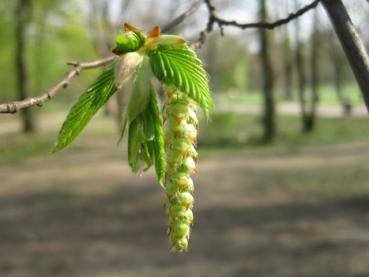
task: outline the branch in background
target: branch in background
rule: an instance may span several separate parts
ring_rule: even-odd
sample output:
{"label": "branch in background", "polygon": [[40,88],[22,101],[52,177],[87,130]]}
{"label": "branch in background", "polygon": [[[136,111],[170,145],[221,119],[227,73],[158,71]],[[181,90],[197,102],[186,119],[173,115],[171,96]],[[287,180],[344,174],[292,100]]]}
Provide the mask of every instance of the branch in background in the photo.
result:
{"label": "branch in background", "polygon": [[181,23],[187,18],[196,12],[200,7],[203,4],[204,0],[198,0],[186,11],[174,19],[170,22],[165,25],[161,28],[163,33],[167,33],[168,32],[175,27]]}
{"label": "branch in background", "polygon": [[0,104],[0,113],[15,113],[20,110],[37,105],[38,106],[42,106],[44,102],[49,100],[59,92],[62,88],[66,88],[70,83],[71,80],[78,75],[83,70],[96,68],[104,66],[110,63],[114,60],[115,56],[111,56],[106,58],[90,62],[80,63],[74,61],[66,63],[75,67],[70,71],[68,73],[65,78],[60,81],[43,94],[38,96],[29,98],[19,101],[15,101],[3,104]]}
{"label": "branch in background", "polygon": [[355,28],[347,11],[341,0],[322,0],[322,3],[330,18],[333,26],[342,46],[361,91],[368,113],[369,111],[369,56],[364,45],[364,44]]}
{"label": "branch in background", "polygon": [[243,29],[254,28],[258,28],[273,29],[288,23],[293,20],[301,16],[312,9],[316,8],[320,1],[321,0],[316,0],[293,13],[291,13],[286,17],[273,22],[264,22],[244,23],[240,23],[234,20],[228,20],[221,17],[217,14],[216,8],[212,0],[204,0],[209,13],[209,17],[206,29],[200,33],[200,36],[197,47],[201,47],[201,46],[205,41],[207,34],[212,33],[215,24],[217,24],[220,29],[222,36],[224,32],[223,29],[224,26],[230,26],[237,27]]}
{"label": "branch in background", "polygon": [[[34,106],[41,106],[47,101],[57,94],[62,88],[66,88],[69,84],[72,79],[79,74],[82,70],[96,68],[104,66],[110,63],[114,60],[115,56],[111,56],[102,59],[90,62],[83,63],[73,62],[67,62],[68,65],[73,65],[74,69],[69,72],[65,78],[60,81],[52,87],[45,93],[41,95],[35,97],[29,98],[19,101],[15,101],[7,103],[0,104],[0,113],[15,113],[20,110]],[[178,25],[195,12],[200,7],[204,0],[198,0],[185,12],[174,19],[163,27],[163,32],[166,32]]]}
{"label": "branch in background", "polygon": [[[163,32],[167,32],[184,21],[184,20],[197,11],[203,2],[206,4],[209,14],[209,18],[206,29],[200,33],[200,37],[197,43],[192,43],[192,48],[200,48],[205,41],[206,35],[213,30],[213,25],[217,23],[223,35],[223,26],[234,26],[242,29],[251,28],[261,28],[274,29],[274,28],[285,24],[309,11],[317,6],[320,0],[316,0],[294,13],[292,13],[287,17],[270,23],[268,22],[261,22],[241,24],[234,20],[227,20],[222,18],[217,15],[215,7],[211,0],[198,0],[185,12],[174,19],[163,27]],[[42,104],[50,99],[62,89],[67,87],[72,79],[79,74],[81,70],[101,67],[108,64],[114,60],[114,55],[106,58],[86,63],[71,62],[67,63],[76,67],[68,73],[67,76],[56,84],[45,93],[39,96],[29,98],[19,101],[15,101],[3,104],[0,104],[0,113],[15,113],[20,110],[37,105],[38,106],[42,106]]]}

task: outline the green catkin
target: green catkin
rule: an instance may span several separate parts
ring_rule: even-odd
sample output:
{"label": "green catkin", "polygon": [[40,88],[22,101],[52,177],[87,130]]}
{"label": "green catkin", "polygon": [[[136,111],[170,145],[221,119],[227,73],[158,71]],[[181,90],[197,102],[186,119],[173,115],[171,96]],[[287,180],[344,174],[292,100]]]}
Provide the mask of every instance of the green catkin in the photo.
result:
{"label": "green catkin", "polygon": [[165,144],[166,156],[166,176],[165,184],[167,200],[166,203],[166,210],[169,218],[168,229],[169,239],[173,250],[178,251],[185,251],[188,247],[188,242],[190,235],[190,227],[193,222],[193,215],[192,210],[194,198],[193,197],[194,185],[190,175],[196,170],[197,154],[195,147],[197,140],[198,121],[196,115],[197,104],[191,100],[188,96],[173,87],[167,87],[164,109]]}

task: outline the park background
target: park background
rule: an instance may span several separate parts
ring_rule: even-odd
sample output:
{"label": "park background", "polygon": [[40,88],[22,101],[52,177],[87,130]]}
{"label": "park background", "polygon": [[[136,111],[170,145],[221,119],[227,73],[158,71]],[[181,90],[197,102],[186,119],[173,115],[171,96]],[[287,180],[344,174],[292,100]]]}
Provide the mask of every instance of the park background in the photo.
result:
{"label": "park background", "polygon": [[[369,123],[360,91],[323,7],[319,6],[295,21],[267,32],[270,63],[272,70],[274,103],[277,110],[273,115],[275,133],[270,137],[265,137],[263,113],[265,74],[261,65],[264,57],[260,53],[260,30],[225,27],[223,37],[216,26],[198,52],[209,75],[214,101],[214,109],[208,122],[202,119],[198,146],[200,157],[198,172],[195,178],[195,222],[188,253],[170,253],[166,235],[166,217],[163,205],[165,194],[156,181],[153,170],[135,177],[129,170],[125,143],[117,144],[120,126],[115,97],[93,120],[71,147],[58,154],[50,154],[59,130],[69,108],[78,96],[101,71],[97,69],[83,71],[69,86],[41,108],[31,108],[25,118],[20,115],[0,115],[0,276],[369,276]],[[191,7],[194,1],[124,0],[59,1],[37,0],[1,0],[0,5],[0,103],[18,99],[17,62],[17,25],[22,19],[25,28],[23,46],[27,77],[24,81],[29,96],[41,94],[63,77],[69,69],[65,62],[72,60],[91,61],[110,55],[115,36],[125,20],[147,31],[155,24],[162,26]],[[242,22],[259,22],[259,1],[214,0],[220,16]],[[195,43],[207,22],[207,8],[203,5],[171,31]],[[363,0],[348,1],[344,3],[369,50],[369,3]],[[305,1],[278,0],[265,2],[269,22],[281,18],[309,3]],[[307,128],[301,112],[301,83],[305,99],[304,109],[314,106],[314,124]],[[26,15],[21,18],[18,13],[21,2],[27,2]]]}

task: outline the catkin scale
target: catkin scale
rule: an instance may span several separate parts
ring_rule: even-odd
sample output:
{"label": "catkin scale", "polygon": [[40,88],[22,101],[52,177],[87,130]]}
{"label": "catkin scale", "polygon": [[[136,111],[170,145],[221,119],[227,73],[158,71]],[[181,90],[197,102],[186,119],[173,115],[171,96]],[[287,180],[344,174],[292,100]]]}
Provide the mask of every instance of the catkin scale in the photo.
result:
{"label": "catkin scale", "polygon": [[167,200],[165,205],[168,216],[168,227],[169,239],[173,250],[178,251],[185,251],[188,247],[188,242],[190,235],[190,227],[193,222],[193,215],[192,210],[194,199],[192,194],[194,190],[194,184],[190,175],[196,170],[197,154],[195,147],[197,139],[197,134],[198,122],[195,111],[197,106],[189,97],[174,87],[167,87],[165,103],[164,104],[164,116],[166,164],[166,177],[165,184]]}

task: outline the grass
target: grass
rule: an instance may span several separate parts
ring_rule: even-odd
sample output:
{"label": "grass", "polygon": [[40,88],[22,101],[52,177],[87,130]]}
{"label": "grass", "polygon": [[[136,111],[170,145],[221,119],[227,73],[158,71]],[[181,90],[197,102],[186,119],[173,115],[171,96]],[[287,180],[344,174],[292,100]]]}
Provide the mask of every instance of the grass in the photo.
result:
{"label": "grass", "polygon": [[0,164],[13,164],[17,162],[21,161],[27,158],[41,155],[45,155],[48,153],[50,153],[53,145],[54,139],[49,133],[39,133],[32,135],[15,134],[7,135],[2,135],[0,141]]}
{"label": "grass", "polygon": [[[218,103],[239,104],[258,105],[262,105],[262,95],[257,91],[248,91],[245,93],[239,93],[217,94],[215,97],[215,106]],[[336,94],[333,86],[329,85],[322,85],[319,91],[320,101],[319,105],[334,106],[340,105]],[[350,100],[353,106],[358,106],[363,105],[362,98],[359,89],[356,84],[349,84],[343,87],[343,92]],[[287,103],[292,101],[296,102],[296,98],[297,92],[292,92],[295,96],[293,100],[287,100],[282,97],[282,93],[279,89],[275,91],[277,101],[280,103]],[[307,95],[309,92],[307,89]]]}
{"label": "grass", "polygon": [[[369,125],[367,118],[319,118],[314,132],[310,134],[302,134],[300,126],[300,118],[296,116],[279,116],[277,120],[277,127],[278,133],[274,141],[266,146],[261,139],[262,131],[260,117],[253,115],[243,115],[228,113],[218,113],[213,115],[208,123],[203,122],[200,127],[199,146],[200,151],[210,153],[214,150],[224,150],[231,153],[241,149],[250,152],[264,153],[297,151],[310,146],[323,147],[335,144],[366,141],[369,136]],[[0,136],[0,164],[12,164],[34,156],[49,155],[55,142],[59,126],[55,126],[46,132],[37,133],[33,135],[26,135],[15,133]],[[77,140],[71,145],[72,151],[87,151],[95,146],[93,142],[89,144],[85,142],[97,138],[104,138],[105,142],[115,144],[117,139],[117,130],[113,118],[98,116],[91,123]]]}
{"label": "grass", "polygon": [[[274,147],[297,148],[305,146],[323,146],[347,142],[364,141],[369,137],[369,126],[367,118],[351,118],[347,117],[331,118],[319,118],[317,123],[316,130],[310,134],[301,133],[300,118],[296,116],[290,116],[284,115],[277,118],[277,137],[269,147]],[[251,148],[257,146],[264,146],[261,139],[262,131],[260,117],[253,115],[241,115],[229,113],[219,113],[212,116],[210,123],[201,125],[202,129],[200,135],[200,143],[202,147],[241,147]]]}
{"label": "grass", "polygon": [[[3,181],[0,187],[0,238],[0,276],[186,276],[190,275],[209,276],[353,276],[369,276],[368,255],[369,190],[368,179],[369,165],[368,144],[369,126],[366,118],[319,118],[316,132],[309,135],[301,135],[298,116],[278,116],[278,135],[272,144],[266,145],[260,142],[261,131],[259,118],[252,115],[238,115],[223,113],[213,115],[210,122],[201,124],[199,175],[195,177],[196,189],[195,221],[189,253],[174,255],[168,251],[166,232],[166,215],[162,208],[164,196],[151,171],[139,177],[130,172],[125,158],[115,145],[117,136],[113,118],[97,117],[67,151],[52,157],[48,157],[59,127],[56,123],[45,132],[29,136],[10,134],[0,136],[0,163],[13,165],[0,168]],[[37,159],[17,164],[32,157]]]}
{"label": "grass", "polygon": [[[48,113],[43,111],[39,118],[47,119],[48,117],[53,121],[47,127],[47,131],[42,131],[31,134],[25,134],[17,132],[12,132],[5,134],[0,134],[0,165],[10,164],[14,164],[32,157],[51,155],[58,155],[56,154],[52,154],[52,150],[57,138],[57,135],[62,121],[66,116],[65,112],[57,112],[57,106],[51,108],[53,111]],[[73,151],[82,151],[90,149],[93,146],[85,142],[91,141],[91,139],[104,137],[115,138],[117,134],[117,131],[114,119],[105,117],[100,114],[92,120],[77,140],[68,147]],[[16,119],[9,118],[8,121],[12,121]],[[112,142],[115,143],[116,139]]]}

